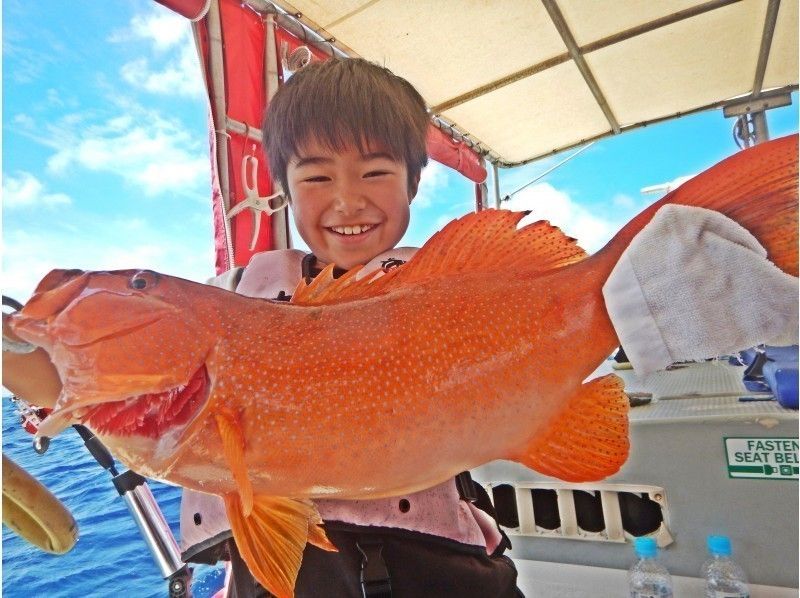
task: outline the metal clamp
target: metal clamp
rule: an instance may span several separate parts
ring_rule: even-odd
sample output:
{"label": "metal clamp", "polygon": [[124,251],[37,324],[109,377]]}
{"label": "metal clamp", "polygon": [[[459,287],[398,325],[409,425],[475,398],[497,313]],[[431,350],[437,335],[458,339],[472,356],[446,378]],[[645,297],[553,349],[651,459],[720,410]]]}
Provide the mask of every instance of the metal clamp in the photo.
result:
{"label": "metal clamp", "polygon": [[391,598],[392,592],[390,575],[382,555],[383,543],[380,539],[366,538],[361,538],[355,543],[362,557],[360,578],[363,598]]}
{"label": "metal clamp", "polygon": [[[259,233],[261,220],[259,212],[263,212],[270,215],[288,206],[288,200],[281,190],[269,196],[259,196],[258,191],[257,175],[259,162],[257,157],[251,154],[242,158],[241,181],[246,197],[229,210],[226,216],[229,220],[247,208],[252,209],[253,223],[253,233],[249,249],[254,251]],[[273,200],[277,201],[277,205],[272,205]]]}

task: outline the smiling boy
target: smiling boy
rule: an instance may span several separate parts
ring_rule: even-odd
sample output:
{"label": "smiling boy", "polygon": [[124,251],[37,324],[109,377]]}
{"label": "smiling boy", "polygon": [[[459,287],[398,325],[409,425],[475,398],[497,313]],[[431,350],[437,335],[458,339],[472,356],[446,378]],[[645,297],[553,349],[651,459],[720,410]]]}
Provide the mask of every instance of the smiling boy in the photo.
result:
{"label": "smiling boy", "polygon": [[420,174],[409,180],[405,163],[397,160],[385,151],[371,151],[370,147],[365,154],[354,146],[338,151],[314,140],[308,140],[287,165],[287,186],[292,202],[292,209],[297,229],[320,263],[334,263],[345,269],[368,263],[373,258],[396,245],[407,229],[410,215],[409,205],[416,192]]}
{"label": "smiling boy", "polygon": [[[335,264],[342,271],[364,264],[367,272],[409,259],[415,250],[395,247],[409,227],[411,201],[417,193],[421,172],[427,162],[426,137],[430,119],[422,97],[409,83],[381,67],[359,59],[314,63],[295,73],[273,98],[264,122],[264,143],[272,175],[287,193],[297,230],[313,253],[307,254],[293,249],[258,253],[238,276],[226,275],[217,282],[241,294],[269,298],[287,298],[302,278],[311,279],[327,264]],[[307,545],[295,589],[296,596],[391,596],[462,596],[488,597],[519,596],[514,565],[503,553],[508,545],[493,518],[474,504],[476,490],[467,474],[461,474],[461,494],[454,479],[430,489],[398,497],[375,500],[315,500],[328,536],[339,550],[331,553]],[[181,525],[185,558],[212,553],[214,543],[227,537],[228,525],[220,499],[186,490],[182,504]],[[233,554],[232,587],[252,589],[254,583],[244,572],[244,564]]]}

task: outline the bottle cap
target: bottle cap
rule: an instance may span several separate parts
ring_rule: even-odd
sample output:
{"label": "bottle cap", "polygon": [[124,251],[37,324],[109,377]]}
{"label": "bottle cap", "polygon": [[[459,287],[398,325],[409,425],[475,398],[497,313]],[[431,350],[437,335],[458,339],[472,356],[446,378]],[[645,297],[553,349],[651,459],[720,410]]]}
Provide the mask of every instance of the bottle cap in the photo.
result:
{"label": "bottle cap", "polygon": [[709,551],[712,555],[725,556],[730,556],[732,552],[730,539],[728,537],[719,535],[710,535],[707,539],[707,546]]}
{"label": "bottle cap", "polygon": [[634,548],[637,555],[642,558],[654,558],[657,554],[657,545],[655,539],[651,537],[636,537],[634,540]]}

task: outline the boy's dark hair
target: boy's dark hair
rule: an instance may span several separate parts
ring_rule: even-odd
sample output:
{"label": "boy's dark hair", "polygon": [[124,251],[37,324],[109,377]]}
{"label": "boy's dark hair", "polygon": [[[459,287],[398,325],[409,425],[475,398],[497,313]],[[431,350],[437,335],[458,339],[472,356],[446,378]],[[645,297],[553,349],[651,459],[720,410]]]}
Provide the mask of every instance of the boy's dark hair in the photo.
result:
{"label": "boy's dark hair", "polygon": [[295,73],[277,92],[269,105],[263,124],[263,142],[272,175],[281,185],[288,197],[287,165],[291,157],[298,154],[304,143],[312,138],[338,152],[350,143],[366,154],[366,142],[378,143],[396,159],[406,163],[408,174],[409,189],[415,188],[414,183],[427,162],[426,137],[429,119],[424,100],[412,85],[385,68],[362,59],[333,59],[313,62]]}

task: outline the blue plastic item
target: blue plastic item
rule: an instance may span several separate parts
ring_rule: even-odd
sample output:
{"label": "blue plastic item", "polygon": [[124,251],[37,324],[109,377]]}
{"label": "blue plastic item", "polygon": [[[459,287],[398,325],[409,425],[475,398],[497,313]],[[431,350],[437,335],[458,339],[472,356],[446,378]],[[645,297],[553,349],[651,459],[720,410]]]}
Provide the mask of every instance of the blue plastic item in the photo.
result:
{"label": "blue plastic item", "polygon": [[710,558],[701,566],[701,576],[705,581],[705,597],[710,598],[749,598],[750,594],[746,576],[742,568],[731,559],[731,542],[726,536],[708,536],[707,544]]}
{"label": "blue plastic item", "polygon": [[628,572],[629,596],[633,598],[648,598],[652,597],[665,598],[673,598],[673,593],[671,576],[667,570],[657,559],[658,548],[655,539],[650,537],[635,537],[634,542],[634,549],[639,560],[631,566]]}
{"label": "blue plastic item", "polygon": [[729,537],[718,535],[710,535],[707,539],[707,547],[710,554],[720,556],[731,556],[732,552],[731,543]]}
{"label": "blue plastic item", "polygon": [[765,351],[769,360],[777,362],[798,362],[799,353],[799,349],[798,345],[784,346],[770,346],[765,346]]}
{"label": "blue plastic item", "polygon": [[743,380],[743,383],[747,391],[752,392],[770,392],[770,388],[768,384],[762,380]]}
{"label": "blue plastic item", "polygon": [[655,558],[658,550],[656,540],[651,537],[636,537],[634,540],[634,548],[636,555],[642,558]]}
{"label": "blue plastic item", "polygon": [[763,373],[765,381],[769,386],[779,403],[785,408],[798,409],[798,362],[775,362],[769,361],[763,367]]}
{"label": "blue plastic item", "polygon": [[[772,361],[785,362],[798,361],[800,351],[798,345],[784,346],[777,346],[765,345],[762,352],[766,353],[767,358]],[[744,365],[748,366],[752,364],[755,359],[758,352],[755,348],[750,348],[739,352],[739,358]]]}
{"label": "blue plastic item", "polygon": [[755,359],[757,352],[755,348],[751,348],[739,352],[739,356],[742,363],[746,366],[752,364]]}

